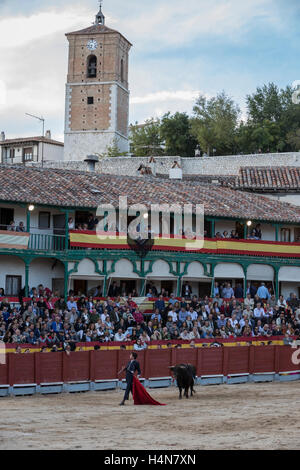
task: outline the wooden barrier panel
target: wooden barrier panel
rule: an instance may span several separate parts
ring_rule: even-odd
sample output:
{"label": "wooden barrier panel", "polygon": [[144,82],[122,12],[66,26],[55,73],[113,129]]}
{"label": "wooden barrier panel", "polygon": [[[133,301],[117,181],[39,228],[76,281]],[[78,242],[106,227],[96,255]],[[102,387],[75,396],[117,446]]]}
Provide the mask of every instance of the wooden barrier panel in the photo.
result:
{"label": "wooden barrier panel", "polygon": [[199,355],[197,373],[198,376],[207,375],[223,375],[223,351],[223,347],[218,348],[209,348],[211,349],[202,348],[198,350]]}
{"label": "wooden barrier panel", "polygon": [[116,379],[118,370],[118,355],[119,351],[91,351],[91,357],[94,362],[94,377],[91,377],[91,379],[98,380],[103,380]]}
{"label": "wooden barrier panel", "polygon": [[230,374],[249,373],[249,365],[250,347],[244,346],[246,347],[229,348],[225,348],[228,355],[228,361],[226,375]]}
{"label": "wooden barrier panel", "polygon": [[56,353],[38,353],[34,355],[36,360],[36,379],[35,383],[39,384],[42,383],[48,383],[63,382],[63,352],[58,352]]}
{"label": "wooden barrier panel", "polygon": [[[196,349],[183,349],[179,348],[174,350],[174,358],[175,364],[192,364],[193,365],[197,368],[197,358],[198,356],[195,350]],[[174,365],[174,364],[170,364],[170,365]]]}
{"label": "wooden barrier panel", "polygon": [[64,352],[62,356],[63,358],[63,374],[64,382],[79,381],[88,381],[90,378],[90,357],[89,352],[72,352],[68,355]]}
{"label": "wooden barrier panel", "polygon": [[253,373],[275,372],[276,367],[275,360],[275,356],[276,350],[274,346],[262,346],[260,347],[253,347],[254,351],[254,368]]}
{"label": "wooden barrier panel", "polygon": [[13,354],[9,354],[9,385],[20,384],[30,384],[35,383],[35,354],[15,354],[11,353]]}
{"label": "wooden barrier panel", "polygon": [[172,364],[172,352],[171,348],[166,350],[145,350],[145,377],[147,378],[154,377],[152,378],[159,377],[166,377],[171,376],[171,372],[169,368]]}

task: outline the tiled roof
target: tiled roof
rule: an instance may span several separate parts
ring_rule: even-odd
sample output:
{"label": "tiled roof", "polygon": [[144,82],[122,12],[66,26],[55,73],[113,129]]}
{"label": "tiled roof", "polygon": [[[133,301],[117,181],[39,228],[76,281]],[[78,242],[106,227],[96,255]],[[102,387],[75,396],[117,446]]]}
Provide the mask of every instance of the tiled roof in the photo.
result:
{"label": "tiled roof", "polygon": [[41,137],[31,137],[11,139],[7,139],[3,141],[0,141],[0,145],[5,145],[26,143],[41,142],[52,144],[55,145],[64,146],[64,143],[55,140],[40,136]]}
{"label": "tiled roof", "polygon": [[300,222],[300,207],[295,206],[255,194],[235,190],[217,185],[190,181],[167,180],[148,176],[143,178],[106,175],[101,175],[94,173],[53,169],[40,169],[25,167],[0,165],[0,201],[28,203],[75,208],[94,209],[100,204],[111,203],[117,208],[120,196],[127,196],[129,205],[139,203],[147,205],[154,204],[204,204],[205,216],[214,216],[258,220],[294,222]]}
{"label": "tiled roof", "polygon": [[234,185],[237,189],[271,191],[293,191],[300,192],[300,167],[287,167],[283,166],[281,167],[242,167],[237,178],[235,180]]}
{"label": "tiled roof", "polygon": [[78,31],[67,33],[66,36],[73,35],[88,35],[99,34],[116,33],[123,37],[129,44],[131,44],[121,33],[116,30],[109,28],[105,25],[97,24],[91,26]]}

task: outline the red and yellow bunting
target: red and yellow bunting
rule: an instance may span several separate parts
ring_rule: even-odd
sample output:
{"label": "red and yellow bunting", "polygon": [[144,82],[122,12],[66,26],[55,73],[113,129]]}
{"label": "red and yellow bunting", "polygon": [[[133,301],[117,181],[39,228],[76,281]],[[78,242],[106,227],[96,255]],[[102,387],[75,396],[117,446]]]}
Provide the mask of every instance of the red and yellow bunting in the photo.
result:
{"label": "red and yellow bunting", "polygon": [[[252,240],[209,239],[204,239],[188,240],[179,236],[175,236],[167,237],[163,236],[154,240],[152,251],[182,251],[202,253],[242,255],[281,257],[289,257],[296,258],[300,257],[300,243],[288,243],[268,241]],[[88,231],[70,231],[70,241],[71,247],[103,249],[127,250],[131,248],[128,244],[126,234],[113,235],[113,233],[105,232],[99,233]]]}

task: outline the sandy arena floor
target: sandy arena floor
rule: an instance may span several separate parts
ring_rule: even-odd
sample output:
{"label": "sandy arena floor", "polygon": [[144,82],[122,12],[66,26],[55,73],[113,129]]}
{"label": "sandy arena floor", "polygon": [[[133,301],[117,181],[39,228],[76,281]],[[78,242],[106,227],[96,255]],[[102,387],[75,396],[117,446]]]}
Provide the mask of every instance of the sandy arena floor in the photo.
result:
{"label": "sandy arena floor", "polygon": [[118,406],[124,394],[120,391],[103,392],[10,398],[0,398],[0,449],[72,449],[135,450],[139,449],[160,450],[243,449],[300,449],[300,382],[282,383],[250,384],[196,387],[197,393],[193,398],[178,400],[177,388],[149,390],[154,398],[169,405],[165,407],[134,406],[132,400],[124,407]]}

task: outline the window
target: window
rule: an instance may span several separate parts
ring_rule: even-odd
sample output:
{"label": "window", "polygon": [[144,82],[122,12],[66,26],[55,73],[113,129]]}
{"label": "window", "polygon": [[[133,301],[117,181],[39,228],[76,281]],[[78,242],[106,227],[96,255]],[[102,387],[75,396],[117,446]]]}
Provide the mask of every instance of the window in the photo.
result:
{"label": "window", "polygon": [[32,161],[33,159],[33,147],[28,147],[30,148],[24,148],[23,151],[23,158],[24,162],[28,161]]}
{"label": "window", "polygon": [[88,58],[88,62],[87,75],[88,78],[96,78],[97,74],[97,60],[96,56],[93,55]]}
{"label": "window", "polygon": [[15,297],[19,295],[21,288],[22,276],[8,275],[6,277],[6,281],[5,292],[7,296],[11,297]]}
{"label": "window", "polygon": [[39,212],[39,229],[43,230],[44,229],[49,229],[50,227],[50,212]]}
{"label": "window", "polygon": [[94,104],[94,98],[92,97],[88,97],[87,100],[87,104],[89,105]]}
{"label": "window", "polygon": [[290,242],[291,240],[291,230],[287,228],[281,228],[281,234],[280,241],[283,242]]}

